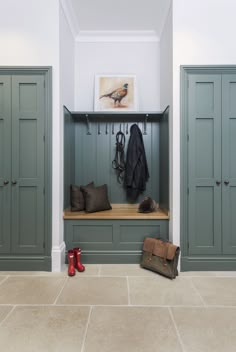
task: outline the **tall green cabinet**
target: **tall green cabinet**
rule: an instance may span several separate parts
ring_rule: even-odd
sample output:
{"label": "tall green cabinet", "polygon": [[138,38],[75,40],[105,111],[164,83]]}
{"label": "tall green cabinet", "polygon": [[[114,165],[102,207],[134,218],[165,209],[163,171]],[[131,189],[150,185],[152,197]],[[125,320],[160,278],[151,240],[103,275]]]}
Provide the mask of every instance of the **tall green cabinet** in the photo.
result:
{"label": "tall green cabinet", "polygon": [[181,210],[182,270],[236,270],[236,143],[236,67],[186,67],[182,67],[182,108],[181,112],[182,122],[181,129],[182,148],[181,152],[182,164],[181,187]]}
{"label": "tall green cabinet", "polygon": [[47,125],[46,113],[47,99],[45,92],[45,74],[41,73],[19,72],[12,74],[8,72],[0,72],[0,270],[48,270],[50,266],[49,257],[46,252],[46,244],[48,247],[46,223],[49,219],[45,218],[46,202],[46,187],[48,192],[48,186],[46,178],[47,167],[46,163],[47,159],[45,144],[46,140],[45,133]]}

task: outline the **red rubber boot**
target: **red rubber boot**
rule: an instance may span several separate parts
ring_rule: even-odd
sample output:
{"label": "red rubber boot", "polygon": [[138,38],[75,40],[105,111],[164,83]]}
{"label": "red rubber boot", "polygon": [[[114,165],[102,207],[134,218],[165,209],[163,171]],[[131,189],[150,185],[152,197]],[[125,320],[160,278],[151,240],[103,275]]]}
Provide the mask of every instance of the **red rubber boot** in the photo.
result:
{"label": "red rubber boot", "polygon": [[79,248],[74,248],[73,251],[74,251],[75,261],[75,265],[77,269],[79,272],[83,272],[85,269],[84,265],[81,262],[81,249]]}
{"label": "red rubber boot", "polygon": [[75,258],[74,251],[72,250],[68,250],[68,254],[67,252],[68,258],[68,276],[74,276],[76,272],[75,273],[75,268],[74,264]]}

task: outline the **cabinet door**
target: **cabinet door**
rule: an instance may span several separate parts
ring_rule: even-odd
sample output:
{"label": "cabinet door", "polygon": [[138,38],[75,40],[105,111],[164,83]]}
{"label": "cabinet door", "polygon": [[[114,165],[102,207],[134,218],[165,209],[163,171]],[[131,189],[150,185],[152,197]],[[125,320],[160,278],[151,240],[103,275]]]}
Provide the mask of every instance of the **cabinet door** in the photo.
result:
{"label": "cabinet door", "polygon": [[222,250],[221,239],[221,184],[216,183],[216,181],[221,181],[221,75],[209,75],[190,75],[189,80],[188,99],[189,103],[188,110],[188,132],[189,136],[188,147],[188,186],[189,190],[188,203],[188,226],[189,254],[205,255],[212,254],[220,254]]}
{"label": "cabinet door", "polygon": [[12,253],[33,254],[39,254],[43,253],[44,241],[44,127],[45,115],[44,80],[43,76],[13,76],[12,79]]}
{"label": "cabinet door", "polygon": [[223,75],[222,82],[222,135],[222,212],[222,218],[223,254],[236,254],[236,75],[228,75]]}
{"label": "cabinet door", "polygon": [[11,187],[10,183],[11,179],[11,112],[11,80],[10,76],[1,75],[0,78],[0,253],[8,253],[10,250],[10,193]]}

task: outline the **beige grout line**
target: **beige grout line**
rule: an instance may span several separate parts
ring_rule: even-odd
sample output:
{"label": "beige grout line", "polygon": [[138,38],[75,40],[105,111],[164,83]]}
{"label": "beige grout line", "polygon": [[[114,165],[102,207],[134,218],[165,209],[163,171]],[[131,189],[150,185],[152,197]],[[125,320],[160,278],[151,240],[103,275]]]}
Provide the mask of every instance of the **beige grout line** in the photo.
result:
{"label": "beige grout line", "polygon": [[191,285],[198,296],[202,302],[204,307],[208,306],[207,305],[200,293],[195,286],[193,281],[191,277],[190,281]]}
{"label": "beige grout line", "polygon": [[81,348],[81,352],[84,352],[85,345],[87,334],[89,324],[91,315],[93,308],[93,306],[90,306],[90,309],[87,322],[84,334]]}
{"label": "beige grout line", "polygon": [[0,285],[4,283],[10,276],[8,274],[0,283]]}
{"label": "beige grout line", "polygon": [[131,306],[130,295],[130,289],[128,276],[126,276],[127,286],[128,300],[128,306]]}
{"label": "beige grout line", "polygon": [[8,313],[4,319],[0,322],[0,326],[4,325],[3,324],[8,318],[14,310],[16,307],[16,305],[14,305],[10,311]]}
{"label": "beige grout line", "polygon": [[68,276],[66,279],[65,277],[65,281],[64,284],[63,284],[61,289],[54,302],[52,305],[56,305],[56,303],[65,286],[68,281]]}
{"label": "beige grout line", "polygon": [[186,352],[182,339],[180,335],[180,333],[174,318],[173,313],[174,312],[172,312],[170,307],[168,307],[168,310],[172,321],[177,335],[181,348],[183,352]]}

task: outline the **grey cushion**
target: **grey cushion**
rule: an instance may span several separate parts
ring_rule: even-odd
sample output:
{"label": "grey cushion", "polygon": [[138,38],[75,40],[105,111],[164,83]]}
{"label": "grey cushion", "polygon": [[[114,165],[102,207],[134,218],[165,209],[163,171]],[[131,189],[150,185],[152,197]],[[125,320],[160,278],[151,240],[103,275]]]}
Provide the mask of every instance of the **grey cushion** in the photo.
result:
{"label": "grey cushion", "polygon": [[112,209],[111,205],[108,198],[107,186],[105,183],[104,185],[97,187],[92,187],[94,188],[88,187],[83,187],[80,189],[84,192],[85,206],[85,211],[88,212],[94,212]]}
{"label": "grey cushion", "polygon": [[70,193],[71,207],[71,211],[81,211],[85,209],[85,204],[84,195],[82,191],[81,192],[81,188],[86,187],[90,188],[95,186],[93,181],[86,186],[81,186],[71,185],[70,188]]}

